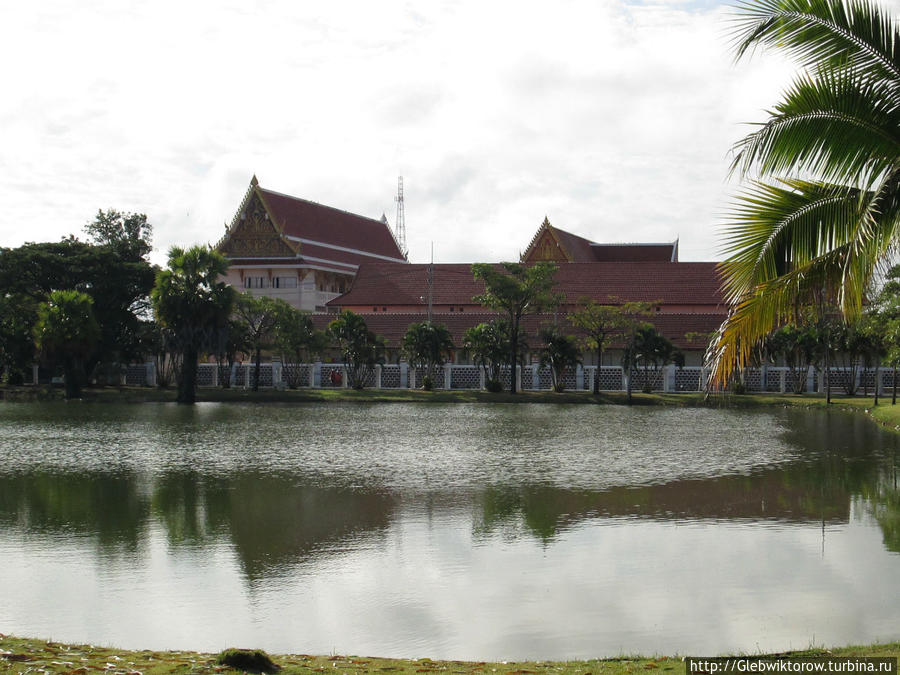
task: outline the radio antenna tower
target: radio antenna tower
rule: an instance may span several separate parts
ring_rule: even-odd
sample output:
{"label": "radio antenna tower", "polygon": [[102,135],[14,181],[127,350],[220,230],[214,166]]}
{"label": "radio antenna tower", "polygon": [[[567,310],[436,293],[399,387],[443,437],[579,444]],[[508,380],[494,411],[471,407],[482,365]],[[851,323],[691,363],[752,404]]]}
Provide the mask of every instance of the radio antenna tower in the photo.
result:
{"label": "radio antenna tower", "polygon": [[395,225],[395,233],[399,246],[404,257],[407,257],[408,251],[406,243],[405,210],[404,203],[403,178],[401,175],[398,180],[398,193],[395,199],[397,203],[397,213]]}

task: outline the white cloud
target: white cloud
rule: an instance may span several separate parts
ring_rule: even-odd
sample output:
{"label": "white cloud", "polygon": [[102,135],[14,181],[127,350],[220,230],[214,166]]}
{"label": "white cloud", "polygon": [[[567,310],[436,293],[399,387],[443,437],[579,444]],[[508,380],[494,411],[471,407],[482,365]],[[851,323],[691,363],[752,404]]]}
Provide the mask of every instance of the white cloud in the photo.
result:
{"label": "white cloud", "polygon": [[0,245],[13,247],[27,240],[51,240],[76,231],[101,207],[146,212],[155,226],[158,261],[170,245],[217,241],[255,172],[264,186],[373,217],[385,212],[393,222],[397,174],[405,175],[408,238],[413,260],[426,260],[432,240],[438,261],[514,259],[547,214],[554,224],[597,240],[670,240],[680,235],[682,259],[715,259],[715,227],[729,189],[726,183],[728,149],[745,131],[738,123],[758,119],[790,78],[791,67],[771,54],[734,66],[727,47],[725,9],[712,2],[563,2],[552,6],[502,2],[388,3],[333,3],[310,12],[307,5],[276,0],[257,4],[163,1],[152,3],[48,0],[39,6],[4,6],[0,11],[0,58],[17,66],[0,72],[4,96],[0,102],[0,167],[6,183]]}

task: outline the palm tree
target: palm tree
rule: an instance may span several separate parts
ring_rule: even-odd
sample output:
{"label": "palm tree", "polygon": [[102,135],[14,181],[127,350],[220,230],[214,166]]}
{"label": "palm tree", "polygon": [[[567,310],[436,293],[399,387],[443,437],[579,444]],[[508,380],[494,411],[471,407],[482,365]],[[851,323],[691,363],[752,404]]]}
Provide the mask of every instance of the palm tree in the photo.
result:
{"label": "palm tree", "polygon": [[774,327],[798,318],[804,308],[836,305],[846,318],[858,316],[869,284],[900,241],[900,33],[893,18],[871,0],[749,0],[739,5],[734,36],[738,59],[758,47],[778,47],[797,60],[802,70],[764,124],[737,144],[732,168],[746,177],[754,171],[757,175],[739,195],[724,236],[723,288],[732,310],[712,343],[707,358],[713,367],[711,384],[722,386],[733,369],[745,367],[755,346]]}
{"label": "palm tree", "polygon": [[159,271],[150,297],[158,323],[171,331],[174,338],[174,347],[181,356],[181,375],[178,381],[177,402],[193,404],[195,400],[197,363],[200,350],[212,344],[214,336],[228,320],[234,301],[234,290],[221,279],[228,267],[228,261],[220,253],[205,246],[195,246],[186,250],[179,247],[171,247],[168,257],[168,268]]}

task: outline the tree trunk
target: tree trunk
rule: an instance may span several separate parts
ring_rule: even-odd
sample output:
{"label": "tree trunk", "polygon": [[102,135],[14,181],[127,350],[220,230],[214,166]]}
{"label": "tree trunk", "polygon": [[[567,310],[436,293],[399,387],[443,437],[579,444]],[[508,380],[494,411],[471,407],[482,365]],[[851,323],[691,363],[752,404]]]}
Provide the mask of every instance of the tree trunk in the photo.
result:
{"label": "tree trunk", "polygon": [[879,387],[880,367],[878,363],[876,363],[875,370],[875,375],[874,398],[874,406],[877,406],[879,401]]}
{"label": "tree trunk", "polygon": [[75,362],[67,358],[63,367],[64,373],[65,399],[75,399],[80,397],[81,389],[81,375],[80,370]]}
{"label": "tree trunk", "polygon": [[517,394],[516,379],[516,367],[518,359],[518,337],[519,325],[517,321],[511,327],[510,335],[511,337],[511,343],[510,379],[510,394]]}
{"label": "tree trunk", "polygon": [[254,378],[252,389],[255,393],[259,389],[259,385],[261,366],[261,349],[258,345],[255,351]]}
{"label": "tree trunk", "polygon": [[829,353],[826,349],[825,360],[825,371],[826,393],[826,403],[829,404],[831,403],[831,387],[830,368],[830,364]]}
{"label": "tree trunk", "polygon": [[191,348],[185,351],[182,364],[182,376],[179,382],[177,400],[178,404],[194,404],[196,399],[196,376],[198,357],[197,349]]}
{"label": "tree trunk", "polygon": [[598,346],[597,353],[597,364],[593,386],[593,395],[599,395],[600,391],[600,379],[602,359],[602,348]]}

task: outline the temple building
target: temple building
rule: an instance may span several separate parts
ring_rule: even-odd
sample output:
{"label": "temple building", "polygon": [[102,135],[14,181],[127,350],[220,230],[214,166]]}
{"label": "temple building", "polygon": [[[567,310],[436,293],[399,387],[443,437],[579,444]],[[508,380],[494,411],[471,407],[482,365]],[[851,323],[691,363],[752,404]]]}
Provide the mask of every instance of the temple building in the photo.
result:
{"label": "temple building", "polygon": [[[547,259],[558,264],[554,290],[565,298],[553,314],[526,316],[523,324],[526,334],[533,338],[543,323],[556,322],[565,332],[576,333],[566,318],[583,298],[610,305],[636,301],[652,303],[653,313],[647,320],[685,353],[689,365],[701,365],[708,336],[719,327],[727,314],[715,262],[678,262],[678,242],[654,244],[599,244],[552,226],[546,218],[520,259],[527,264]],[[386,338],[389,346],[398,347],[410,322],[422,322],[430,311],[434,321],[447,325],[456,344],[461,344],[463,335],[469,327],[494,319],[498,316],[474,301],[473,297],[484,292],[483,283],[474,279],[470,264],[402,264],[378,261],[361,264],[350,290],[327,303],[334,311],[346,309],[364,315],[370,329]],[[622,354],[611,348],[604,357],[604,365],[618,364]],[[583,354],[585,365],[593,365],[594,355],[587,351]]]}
{"label": "temple building", "polygon": [[[483,283],[474,279],[470,264],[409,264],[385,219],[368,218],[261,188],[255,177],[217,249],[232,261],[226,278],[233,286],[249,292],[284,299],[297,308],[313,312],[316,325],[323,329],[343,308],[363,315],[370,329],[387,339],[389,358],[395,362],[408,324],[425,320],[430,313],[434,321],[446,325],[458,346],[467,328],[497,318],[497,314],[472,300],[484,291]],[[663,243],[607,244],[594,242],[551,225],[546,217],[519,258],[526,264],[546,260],[558,264],[554,290],[565,298],[553,314],[526,316],[523,326],[536,353],[536,335],[542,323],[555,322],[566,332],[575,333],[566,317],[583,298],[610,305],[634,301],[652,303],[652,315],[647,319],[686,354],[688,366],[701,364],[708,336],[720,326],[727,313],[715,262],[679,262],[678,241]],[[614,347],[604,355],[604,365],[617,364],[621,356]],[[594,365],[592,353],[584,351],[585,365]],[[454,360],[464,363],[465,355],[457,352]]]}
{"label": "temple building", "polygon": [[404,265],[407,261],[385,219],[376,220],[262,188],[254,176],[241,204],[216,249],[231,261],[225,280],[235,287],[253,294],[281,298],[296,308],[314,312],[324,312],[328,302],[348,290],[360,266],[369,261],[387,262]]}

